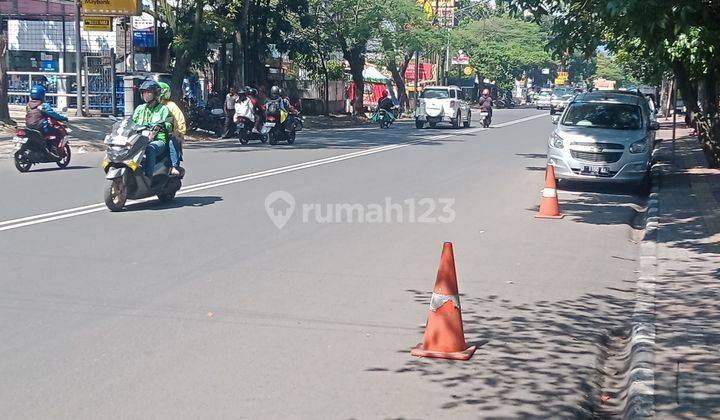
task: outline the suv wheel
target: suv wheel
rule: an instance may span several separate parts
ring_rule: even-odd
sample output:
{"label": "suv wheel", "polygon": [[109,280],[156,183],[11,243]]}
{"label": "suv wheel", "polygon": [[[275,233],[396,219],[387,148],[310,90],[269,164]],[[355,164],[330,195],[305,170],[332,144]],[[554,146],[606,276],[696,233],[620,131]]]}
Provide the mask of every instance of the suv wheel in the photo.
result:
{"label": "suv wheel", "polygon": [[455,129],[459,128],[461,117],[461,116],[460,112],[458,112],[455,118],[451,120],[452,126]]}
{"label": "suv wheel", "polygon": [[415,124],[416,128],[419,129],[423,129],[424,127],[424,122],[420,121],[416,119]]}

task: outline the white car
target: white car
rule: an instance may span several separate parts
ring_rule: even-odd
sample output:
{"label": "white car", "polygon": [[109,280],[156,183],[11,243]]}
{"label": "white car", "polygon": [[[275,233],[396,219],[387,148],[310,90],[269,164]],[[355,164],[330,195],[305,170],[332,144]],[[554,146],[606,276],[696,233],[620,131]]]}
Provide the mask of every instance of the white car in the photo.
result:
{"label": "white car", "polygon": [[432,129],[440,122],[450,123],[454,128],[458,128],[462,122],[463,127],[470,127],[471,121],[471,113],[470,104],[466,101],[464,92],[458,86],[429,86],[424,89],[415,112],[415,123],[417,128],[422,129],[427,123]]}
{"label": "white car", "polygon": [[552,92],[548,90],[542,90],[538,95],[535,101],[536,107],[538,110],[543,109],[547,109],[551,108],[551,98]]}

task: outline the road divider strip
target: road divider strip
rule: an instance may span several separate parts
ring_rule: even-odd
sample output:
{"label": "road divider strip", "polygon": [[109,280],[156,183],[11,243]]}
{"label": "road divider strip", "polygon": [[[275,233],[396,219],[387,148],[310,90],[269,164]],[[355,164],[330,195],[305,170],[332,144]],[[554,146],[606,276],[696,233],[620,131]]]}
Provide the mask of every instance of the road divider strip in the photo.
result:
{"label": "road divider strip", "polygon": [[[433,141],[446,139],[461,134],[473,133],[488,130],[485,128],[478,128],[450,134],[432,136],[406,142],[378,147],[296,164],[271,169],[187,186],[178,191],[177,195],[182,195],[194,192],[248,181],[343,161],[398,149]],[[89,205],[3,221],[0,221],[0,232],[63,219],[102,211],[106,208],[103,202]],[[507,122],[494,126],[500,128],[509,126],[544,117],[545,113]],[[128,200],[127,205],[142,203],[155,200],[155,196],[137,200]]]}

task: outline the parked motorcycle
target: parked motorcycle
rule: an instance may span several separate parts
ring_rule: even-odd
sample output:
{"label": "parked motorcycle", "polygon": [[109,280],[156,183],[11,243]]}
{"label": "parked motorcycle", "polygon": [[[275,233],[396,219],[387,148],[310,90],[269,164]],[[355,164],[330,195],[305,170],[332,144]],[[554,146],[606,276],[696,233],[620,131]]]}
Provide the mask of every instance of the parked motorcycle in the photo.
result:
{"label": "parked motorcycle", "polygon": [[67,136],[70,131],[60,122],[52,118],[48,118],[49,125],[59,132],[60,136],[46,136],[37,130],[26,128],[17,128],[14,139],[16,151],[14,154],[14,162],[17,169],[21,172],[28,172],[33,164],[42,163],[56,163],[58,167],[64,168],[69,165],[71,157],[71,152]]}
{"label": "parked motorcycle", "polygon": [[226,118],[224,110],[218,108],[212,109],[206,107],[192,106],[188,108],[188,115],[187,122],[190,130],[195,130],[200,129],[214,133],[215,136],[220,137],[222,136],[224,130],[225,118]]}
{"label": "parked motorcycle", "polygon": [[127,199],[139,199],[156,195],[161,202],[171,201],[181,186],[181,181],[185,172],[181,168],[181,175],[177,177],[168,176],[171,168],[168,148],[158,155],[151,179],[144,175],[145,149],[150,142],[151,131],[157,128],[135,124],[130,118],[116,122],[110,134],[106,136],[105,141],[107,148],[106,156],[102,164],[106,177],[104,192],[104,200],[107,207],[114,212],[121,211],[124,207]]}

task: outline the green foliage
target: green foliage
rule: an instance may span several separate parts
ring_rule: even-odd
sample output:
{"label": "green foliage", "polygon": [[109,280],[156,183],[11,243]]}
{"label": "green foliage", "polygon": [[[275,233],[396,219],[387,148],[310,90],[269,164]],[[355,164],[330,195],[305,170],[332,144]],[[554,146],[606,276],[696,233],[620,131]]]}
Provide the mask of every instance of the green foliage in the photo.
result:
{"label": "green foliage", "polygon": [[545,37],[538,24],[506,16],[494,16],[467,24],[452,33],[451,45],[453,50],[462,49],[467,52],[471,59],[471,66],[483,76],[495,81],[497,85],[503,88],[512,88],[514,79],[526,74],[536,73],[540,68],[552,66],[552,59],[545,49]]}
{"label": "green foliage", "polygon": [[344,71],[344,64],[337,61],[332,60],[327,62],[327,74],[329,80],[342,80],[345,78]]}

